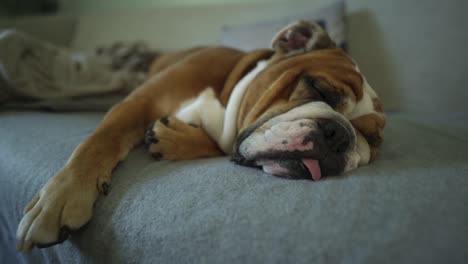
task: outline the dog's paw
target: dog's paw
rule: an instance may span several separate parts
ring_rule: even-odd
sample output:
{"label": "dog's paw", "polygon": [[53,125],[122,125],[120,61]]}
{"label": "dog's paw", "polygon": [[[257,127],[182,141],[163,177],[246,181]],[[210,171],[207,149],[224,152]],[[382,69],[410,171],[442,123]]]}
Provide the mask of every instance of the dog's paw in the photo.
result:
{"label": "dog's paw", "polygon": [[216,145],[212,141],[203,129],[194,125],[187,124],[172,116],[162,118],[150,125],[146,133],[145,140],[148,150],[156,160],[188,160],[197,158],[221,155],[222,153]]}
{"label": "dog's paw", "polygon": [[336,44],[334,42],[322,27],[317,23],[304,20],[300,20],[287,26],[279,31],[273,39],[271,44],[272,48],[278,52],[292,55],[293,54],[298,54],[320,49],[335,48]]}
{"label": "dog's paw", "polygon": [[64,242],[69,237],[69,232],[77,229],[81,227],[91,219],[93,206],[98,194],[98,189],[95,182],[86,177],[78,177],[70,172],[68,168],[63,168],[57,175],[50,179],[47,183],[24,209],[24,215],[18,226],[17,235],[18,242],[17,247],[17,251],[28,252],[35,247],[41,248],[50,246]]}

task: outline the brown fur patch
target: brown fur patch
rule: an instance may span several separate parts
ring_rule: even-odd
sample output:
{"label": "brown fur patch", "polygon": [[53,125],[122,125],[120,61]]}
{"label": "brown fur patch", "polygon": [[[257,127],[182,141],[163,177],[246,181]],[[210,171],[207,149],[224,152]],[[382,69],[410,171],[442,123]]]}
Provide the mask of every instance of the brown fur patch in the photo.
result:
{"label": "brown fur patch", "polygon": [[371,151],[371,160],[374,160],[377,156],[378,151],[378,147],[380,146],[383,141],[383,129],[386,123],[384,115],[377,113],[372,113],[361,116],[355,119],[351,120],[352,125],[365,137],[370,147]]}
{"label": "brown fur patch", "polygon": [[380,113],[383,113],[383,107],[381,102],[379,98],[376,97],[372,99],[374,108],[374,110]]}
{"label": "brown fur patch", "polygon": [[370,150],[370,159],[369,161],[371,162],[377,159],[377,158],[379,154],[379,148],[377,147],[371,147]]}
{"label": "brown fur patch", "polygon": [[273,51],[269,50],[257,50],[250,53],[245,56],[238,62],[236,66],[232,71],[226,81],[222,91],[219,97],[219,99],[222,105],[226,106],[230,96],[236,84],[249,72],[256,66],[258,61],[269,58],[272,55]]}
{"label": "brown fur patch", "polygon": [[362,100],[363,94],[363,80],[362,76],[355,68],[353,61],[340,49],[325,49],[291,57],[281,58],[280,56],[265,69],[250,83],[248,87],[240,108],[238,118],[238,129],[250,124],[266,111],[268,111],[275,102],[280,99],[284,100],[285,91],[291,93],[297,83],[298,78],[304,75],[308,75],[315,79],[319,80],[326,83],[343,92],[343,96],[348,96],[356,101]]}

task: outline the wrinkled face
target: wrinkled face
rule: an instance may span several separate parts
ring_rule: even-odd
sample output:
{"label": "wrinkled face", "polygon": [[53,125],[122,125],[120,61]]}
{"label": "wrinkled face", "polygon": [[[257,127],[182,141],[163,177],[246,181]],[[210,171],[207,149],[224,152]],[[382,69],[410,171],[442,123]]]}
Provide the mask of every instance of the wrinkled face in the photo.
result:
{"label": "wrinkled face", "polygon": [[326,176],[339,174],[356,168],[374,159],[382,139],[382,133],[385,122],[379,99],[360,72],[354,62],[337,49],[329,37],[317,24],[305,21],[300,21],[281,30],[273,40],[272,45],[276,52],[270,62],[270,66],[254,80],[249,89],[254,90],[251,94],[263,94],[246,108],[250,109],[242,118],[247,120],[237,138],[233,156],[233,160],[243,165],[262,167],[265,172],[286,178],[318,180]]}

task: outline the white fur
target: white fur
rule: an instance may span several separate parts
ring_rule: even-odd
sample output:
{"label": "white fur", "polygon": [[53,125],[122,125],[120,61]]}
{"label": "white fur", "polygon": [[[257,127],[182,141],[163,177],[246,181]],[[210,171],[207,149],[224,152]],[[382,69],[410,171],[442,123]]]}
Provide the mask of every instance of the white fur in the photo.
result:
{"label": "white fur", "polygon": [[352,120],[361,116],[366,115],[370,113],[375,113],[374,108],[373,101],[371,97],[369,92],[365,90],[367,90],[372,89],[368,83],[364,79],[363,88],[363,95],[362,99],[358,102],[356,104],[354,108],[350,113],[346,115],[349,120]]}
{"label": "white fur", "polygon": [[219,138],[218,144],[225,153],[231,153],[237,131],[237,119],[241,102],[243,98],[248,86],[253,80],[261,71],[267,67],[269,61],[264,60],[257,62],[257,66],[239,81],[234,88],[227,104],[222,135]]}
{"label": "white fur", "polygon": [[[317,125],[315,121],[309,118],[292,118],[288,120],[276,121],[271,123],[267,122],[258,129],[263,132],[255,132],[242,142],[239,149],[243,156],[249,159],[254,158],[255,154],[260,152],[265,153],[273,151],[303,151],[312,150],[315,143],[310,141],[304,144],[303,139],[309,134],[311,130],[317,130]],[[282,143],[283,141],[287,141],[287,143]]]}
{"label": "white fur", "polygon": [[206,88],[197,98],[190,100],[182,105],[181,109],[176,112],[176,117],[185,122],[185,123],[194,124],[203,127],[208,134],[215,140],[217,139],[217,135],[222,131],[225,113],[225,109],[217,99],[213,90],[211,87]]}
{"label": "white fur", "polygon": [[240,105],[248,86],[257,75],[268,65],[268,61],[264,60],[258,62],[256,67],[245,76],[236,84],[228,101],[226,110],[221,104],[213,92],[212,88],[208,88],[201,93],[198,97],[183,104],[181,108],[176,113],[176,117],[185,122],[195,124],[204,128],[210,136],[226,154],[230,154],[237,134],[237,118],[239,111]]}
{"label": "white fur", "polygon": [[355,131],[356,133],[356,148],[352,151],[350,151],[347,155],[347,163],[344,172],[350,171],[362,165],[368,164],[370,159],[370,148],[366,140],[359,131]]}
{"label": "white fur", "polygon": [[[361,74],[363,78],[363,98],[352,107],[350,111],[345,111],[345,115],[347,119],[352,120],[371,113],[378,114],[382,114],[375,111],[374,106],[373,99],[378,97],[377,93],[373,89],[366,80],[365,76]],[[349,171],[354,169],[359,166],[364,165],[369,163],[371,154],[370,147],[367,141],[359,131],[356,131],[357,141],[355,150],[348,153],[348,162],[344,172]],[[359,68],[356,63],[356,70],[360,72]]]}
{"label": "white fur", "polygon": [[[263,150],[265,151],[271,148],[272,144],[278,144],[273,137],[274,136],[279,136],[279,140],[287,139],[288,140],[292,140],[296,135],[303,134],[301,130],[305,129],[306,130],[314,129],[314,125],[306,125],[307,127],[300,126],[299,123],[307,124],[307,120],[315,120],[320,118],[336,120],[341,124],[346,125],[350,128],[346,129],[352,133],[356,133],[347,119],[342,115],[337,112],[327,104],[318,100],[317,102],[312,102],[296,107],[284,113],[274,117],[264,123],[258,131],[267,131],[258,133],[254,132],[242,142],[239,148],[241,154],[248,158],[255,155],[258,150]],[[286,133],[274,133],[270,138],[265,138],[266,134],[272,127],[288,126],[283,129]],[[351,142],[352,149],[350,153],[355,151],[357,142]],[[358,160],[353,162],[356,163],[360,161]],[[353,138],[357,139],[353,134]],[[310,122],[315,123],[315,121],[311,121]]]}
{"label": "white fur", "polygon": [[367,81],[364,75],[360,72],[359,67],[355,63],[356,70],[361,73],[361,75],[363,78],[363,88],[362,86],[363,94],[363,98],[358,102],[357,102],[355,106],[351,112],[345,114],[348,119],[351,120],[358,118],[358,117],[372,113],[376,113],[374,107],[373,103],[373,99],[378,97],[377,93],[372,88]]}

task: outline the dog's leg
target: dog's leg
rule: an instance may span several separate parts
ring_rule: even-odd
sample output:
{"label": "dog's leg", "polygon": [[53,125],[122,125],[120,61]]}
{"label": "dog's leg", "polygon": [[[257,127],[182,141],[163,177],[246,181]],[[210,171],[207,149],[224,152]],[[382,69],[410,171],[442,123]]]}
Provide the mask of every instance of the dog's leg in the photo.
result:
{"label": "dog's leg", "polygon": [[147,125],[145,116],[147,112],[146,103],[143,99],[130,97],[112,108],[101,124],[89,138],[79,145],[63,168],[53,177],[47,183],[24,209],[24,215],[18,227],[17,232],[18,243],[17,250],[26,252],[31,250],[34,246],[45,247],[63,242],[68,236],[68,232],[79,228],[89,221],[91,217],[94,203],[100,193],[107,194],[111,178],[111,172],[118,162],[124,159],[130,149],[143,140],[145,129]]}
{"label": "dog's leg", "polygon": [[276,52],[276,56],[290,56],[316,50],[336,47],[335,43],[321,26],[316,23],[304,20],[300,20],[285,27],[276,34],[272,41],[271,46]]}
{"label": "dog's leg", "polygon": [[146,142],[149,151],[155,159],[178,160],[186,160],[207,157],[220,156],[224,154],[218,145],[218,139],[220,138],[223,128],[225,109],[216,97],[212,88],[207,88],[196,98],[187,103],[173,116],[163,118],[157,121],[148,128],[146,136]]}
{"label": "dog's leg", "polygon": [[[207,86],[221,87],[233,68],[244,53],[235,50],[215,47],[217,48],[195,49],[166,57],[159,58],[152,67],[152,71],[155,75],[150,78],[123,101],[111,109],[95,132],[76,149],[67,163],[55,176],[51,178],[33,199],[24,211],[24,215],[18,227],[17,234],[18,242],[17,249],[21,251],[28,251],[35,246],[47,246],[64,241],[68,235],[68,230],[80,228],[91,218],[93,205],[99,193],[107,193],[111,177],[111,173],[118,161],[123,160],[131,149],[145,138],[145,131],[149,123],[163,116],[175,113],[182,102],[194,97]],[[210,137],[201,129],[186,127],[183,130],[191,134],[190,141],[201,142],[199,146],[208,148],[205,153],[211,157],[215,153],[220,153],[210,141]],[[172,122],[169,128],[175,128],[176,123]]]}

